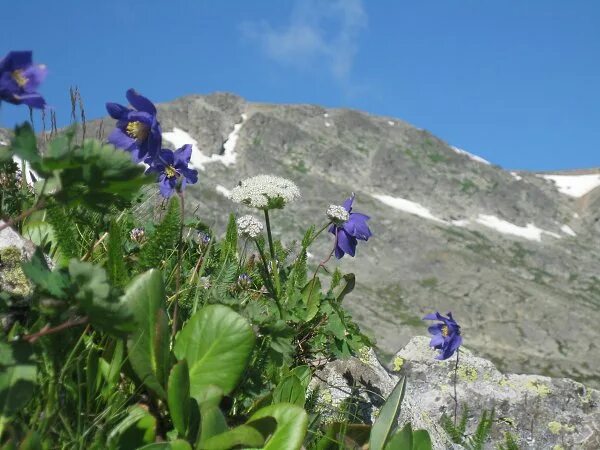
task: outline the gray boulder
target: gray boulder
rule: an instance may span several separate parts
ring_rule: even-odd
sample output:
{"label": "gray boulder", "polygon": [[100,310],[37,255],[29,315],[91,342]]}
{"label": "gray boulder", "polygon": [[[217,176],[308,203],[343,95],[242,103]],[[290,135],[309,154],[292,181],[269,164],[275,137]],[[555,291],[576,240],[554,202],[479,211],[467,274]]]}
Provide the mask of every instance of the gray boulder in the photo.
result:
{"label": "gray boulder", "polygon": [[[461,348],[458,369],[456,373],[459,418],[466,409],[468,413],[466,437],[474,432],[483,411],[494,409],[495,415],[492,431],[485,448],[495,449],[504,442],[506,433],[510,433],[522,449],[600,449],[600,392],[570,379],[531,375],[503,374],[488,360],[475,356],[469,349]],[[453,443],[439,423],[444,414],[452,418],[454,413],[453,389],[455,358],[445,361],[435,360],[437,352],[429,347],[429,337],[415,337],[394,357],[389,371],[384,368],[369,348],[356,358],[331,362],[316,372],[310,387],[324,416],[332,420],[336,419],[353,399],[357,406],[354,420],[372,424],[385,400],[402,375],[408,377],[407,389],[399,420],[400,424],[410,421],[414,427],[429,430],[435,449],[462,448]]]}

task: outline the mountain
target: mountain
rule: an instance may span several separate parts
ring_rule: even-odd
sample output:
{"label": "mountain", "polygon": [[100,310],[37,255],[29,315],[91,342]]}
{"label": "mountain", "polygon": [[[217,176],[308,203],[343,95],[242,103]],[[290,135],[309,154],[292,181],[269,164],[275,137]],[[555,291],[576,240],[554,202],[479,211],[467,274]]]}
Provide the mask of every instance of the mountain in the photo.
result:
{"label": "mountain", "polygon": [[[503,371],[571,377],[594,386],[600,386],[600,354],[597,340],[600,315],[600,169],[550,173],[510,172],[455,147],[427,132],[395,118],[376,116],[353,110],[324,108],[310,105],[279,105],[252,103],[232,94],[191,95],[158,106],[166,146],[177,147],[187,143],[194,144],[193,164],[199,169],[199,183],[188,188],[187,210],[222,232],[229,212],[250,213],[248,209],[230,202],[226,193],[242,179],[257,174],[274,174],[296,181],[304,198],[271,216],[275,234],[291,247],[311,223],[324,224],[328,204],[340,204],[352,192],[356,192],[355,210],[369,215],[374,237],[366,243],[360,241],[356,258],[344,257],[339,263],[344,271],[356,272],[357,286],[345,303],[362,327],[376,339],[380,355],[392,355],[427,326],[420,318],[431,311],[453,312],[470,347],[491,360]],[[311,260],[315,265],[331,251],[331,235],[323,236],[312,249]],[[99,133],[100,120],[87,123],[88,136]],[[107,135],[114,121],[103,119],[103,134]]]}

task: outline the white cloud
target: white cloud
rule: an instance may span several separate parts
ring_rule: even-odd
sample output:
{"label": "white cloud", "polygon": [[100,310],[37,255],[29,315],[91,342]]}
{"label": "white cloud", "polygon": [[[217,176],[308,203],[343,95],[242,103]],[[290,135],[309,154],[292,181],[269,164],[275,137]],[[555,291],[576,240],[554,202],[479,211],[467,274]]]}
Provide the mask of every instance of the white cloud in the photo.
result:
{"label": "white cloud", "polygon": [[256,41],[267,56],[278,63],[303,70],[326,66],[334,78],[341,81],[346,81],[350,74],[358,47],[358,36],[367,23],[367,17],[361,0],[296,0],[289,22],[283,26],[274,26],[265,22],[244,24],[243,29],[247,37]]}

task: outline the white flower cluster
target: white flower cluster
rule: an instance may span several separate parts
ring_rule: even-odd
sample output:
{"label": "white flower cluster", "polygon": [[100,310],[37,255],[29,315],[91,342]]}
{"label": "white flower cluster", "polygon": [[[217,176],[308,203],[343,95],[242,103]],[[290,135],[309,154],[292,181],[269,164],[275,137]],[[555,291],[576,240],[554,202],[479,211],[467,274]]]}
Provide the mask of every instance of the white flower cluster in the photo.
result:
{"label": "white flower cluster", "polygon": [[255,208],[264,209],[282,208],[288,203],[293,201],[300,196],[300,191],[294,182],[280,177],[268,175],[259,175],[247,179],[243,181],[237,186],[232,189],[230,197],[234,202],[241,203]]}
{"label": "white flower cluster", "polygon": [[346,222],[349,218],[349,214],[347,210],[343,206],[331,204],[327,209],[326,213],[329,219],[336,224],[340,224]]}
{"label": "white flower cluster", "polygon": [[238,232],[240,236],[249,238],[254,239],[258,237],[262,233],[263,229],[263,225],[258,219],[253,216],[249,215],[245,215],[237,219]]}

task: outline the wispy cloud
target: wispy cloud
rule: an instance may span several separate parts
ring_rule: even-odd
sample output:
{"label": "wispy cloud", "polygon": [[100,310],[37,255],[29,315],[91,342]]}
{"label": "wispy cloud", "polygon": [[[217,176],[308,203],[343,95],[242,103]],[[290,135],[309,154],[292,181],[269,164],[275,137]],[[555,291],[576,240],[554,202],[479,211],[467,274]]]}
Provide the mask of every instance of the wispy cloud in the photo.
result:
{"label": "wispy cloud", "polygon": [[367,26],[367,17],[361,0],[297,0],[287,25],[275,25],[265,22],[243,24],[243,30],[246,36],[259,44],[262,51],[271,59],[281,64],[301,70],[308,70],[325,67],[336,80],[347,83],[349,78],[358,48],[358,39],[360,32]]}

